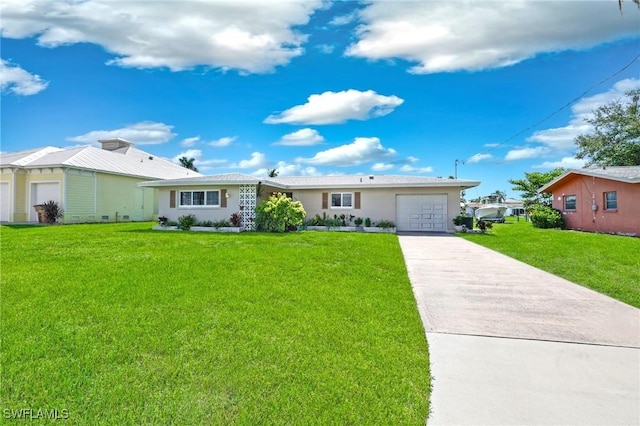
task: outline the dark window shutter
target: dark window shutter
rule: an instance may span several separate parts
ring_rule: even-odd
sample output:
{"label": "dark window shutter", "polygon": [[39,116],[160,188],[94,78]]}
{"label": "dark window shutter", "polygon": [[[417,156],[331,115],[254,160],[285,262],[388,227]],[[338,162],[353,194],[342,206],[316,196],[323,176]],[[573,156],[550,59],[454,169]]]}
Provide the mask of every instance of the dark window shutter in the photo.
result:
{"label": "dark window shutter", "polygon": [[227,190],[225,189],[221,189],[220,192],[220,204],[221,208],[226,208],[227,206],[227,196],[226,198]]}
{"label": "dark window shutter", "polygon": [[355,196],[354,207],[356,209],[360,209],[361,207],[361,192],[355,192]]}
{"label": "dark window shutter", "polygon": [[171,190],[170,193],[169,207],[171,208],[175,208],[176,206],[176,192],[175,190]]}
{"label": "dark window shutter", "polygon": [[328,194],[327,192],[323,192],[322,195],[322,209],[328,209]]}

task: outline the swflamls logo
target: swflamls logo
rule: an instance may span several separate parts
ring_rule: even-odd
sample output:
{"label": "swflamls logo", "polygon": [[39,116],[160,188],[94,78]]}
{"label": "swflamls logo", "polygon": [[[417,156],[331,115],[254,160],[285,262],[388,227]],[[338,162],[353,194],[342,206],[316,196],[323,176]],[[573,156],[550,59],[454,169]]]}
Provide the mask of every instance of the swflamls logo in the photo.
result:
{"label": "swflamls logo", "polygon": [[45,409],[41,408],[37,409],[29,408],[22,408],[18,409],[3,409],[3,415],[5,419],[16,419],[35,420],[39,419],[44,420],[64,420],[69,418],[69,413],[68,409]]}

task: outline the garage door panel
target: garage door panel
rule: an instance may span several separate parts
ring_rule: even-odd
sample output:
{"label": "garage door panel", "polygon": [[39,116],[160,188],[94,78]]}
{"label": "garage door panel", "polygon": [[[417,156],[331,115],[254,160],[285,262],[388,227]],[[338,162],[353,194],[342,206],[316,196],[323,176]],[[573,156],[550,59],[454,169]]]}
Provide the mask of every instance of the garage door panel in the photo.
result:
{"label": "garage door panel", "polygon": [[447,194],[416,194],[414,195],[396,195],[396,224],[399,231],[425,231],[438,232],[447,230]]}
{"label": "garage door panel", "polygon": [[[60,182],[38,182],[36,183],[32,183],[31,203],[32,205],[41,204],[52,200],[60,203]],[[30,221],[37,221],[38,219],[36,212],[32,209],[30,212]]]}
{"label": "garage door panel", "polygon": [[9,182],[0,182],[0,221],[4,222],[9,221],[10,205]]}

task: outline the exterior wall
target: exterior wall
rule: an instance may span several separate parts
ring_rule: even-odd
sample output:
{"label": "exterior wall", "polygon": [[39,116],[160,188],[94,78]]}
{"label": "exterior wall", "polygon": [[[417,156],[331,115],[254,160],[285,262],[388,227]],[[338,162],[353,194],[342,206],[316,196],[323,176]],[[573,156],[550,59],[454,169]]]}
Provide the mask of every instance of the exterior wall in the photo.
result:
{"label": "exterior wall", "polygon": [[[361,188],[348,188],[336,190],[322,189],[296,189],[292,190],[294,200],[301,201],[307,214],[307,218],[312,218],[317,214],[321,216],[325,213],[331,217],[342,214],[365,218],[369,217],[373,223],[384,220],[396,221],[396,195],[405,195],[447,194],[447,230],[453,231],[453,218],[460,213],[460,189],[456,187],[412,188]],[[361,209],[346,209],[342,208],[336,209],[322,209],[322,192],[361,192]],[[265,187],[263,199],[272,192],[282,192],[281,189]]]}
{"label": "exterior wall", "polygon": [[119,221],[128,220],[149,221],[157,218],[157,198],[158,190],[153,188],[139,188],[137,184],[148,179],[121,176],[71,169],[54,168],[24,169],[3,168],[0,172],[0,181],[8,183],[10,193],[9,214],[9,222],[36,222],[37,218],[33,206],[33,183],[59,183],[60,193],[57,200],[65,211],[63,222],[68,223],[77,223],[101,221],[103,215],[109,218],[103,221],[116,222],[116,211]]}
{"label": "exterior wall", "polygon": [[152,188],[141,188],[136,184],[146,180],[144,179],[101,173],[97,173],[96,177],[95,220],[99,222],[134,221],[149,221],[155,219],[155,210],[156,190]]}
{"label": "exterior wall", "polygon": [[[582,175],[571,175],[564,182],[560,182],[553,190],[553,207],[563,212],[567,228],[572,229],[596,232],[629,234],[640,236],[640,184],[634,184]],[[614,210],[604,210],[604,192],[617,192],[617,200],[618,208]],[[564,210],[564,196],[576,195],[576,210]],[[597,206],[597,211],[592,210],[593,203]]]}
{"label": "exterior wall", "polygon": [[96,220],[96,173],[92,172],[71,169],[66,171],[65,204],[64,202],[65,215],[64,219],[66,223],[92,222]]}
{"label": "exterior wall", "polygon": [[[159,189],[158,198],[158,216],[163,216],[172,221],[177,221],[179,217],[184,215],[193,214],[198,221],[205,221],[209,220],[214,222],[222,220],[230,220],[231,214],[241,212],[239,203],[240,199],[239,186],[236,185],[226,186],[199,186],[187,187],[183,186],[177,187],[163,187]],[[177,197],[180,191],[190,191],[193,190],[226,190],[228,195],[227,202],[227,207],[206,207],[200,206],[180,207]],[[170,207],[170,197],[171,191],[175,191],[176,197],[176,204],[174,208]]]}

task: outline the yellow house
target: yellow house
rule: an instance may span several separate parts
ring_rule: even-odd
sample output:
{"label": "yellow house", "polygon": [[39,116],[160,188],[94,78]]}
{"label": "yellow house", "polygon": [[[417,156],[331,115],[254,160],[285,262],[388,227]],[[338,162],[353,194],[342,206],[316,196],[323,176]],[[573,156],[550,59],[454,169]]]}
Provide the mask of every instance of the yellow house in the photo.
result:
{"label": "yellow house", "polygon": [[134,221],[153,220],[157,215],[158,189],[138,187],[138,183],[152,179],[172,179],[201,176],[200,174],[164,159],[135,148],[132,143],[120,138],[100,140],[101,148],[89,146],[67,149],[48,147],[12,153],[0,154],[0,222],[38,222],[38,217],[33,206],[51,200],[58,202],[64,210],[63,222],[68,223]]}

